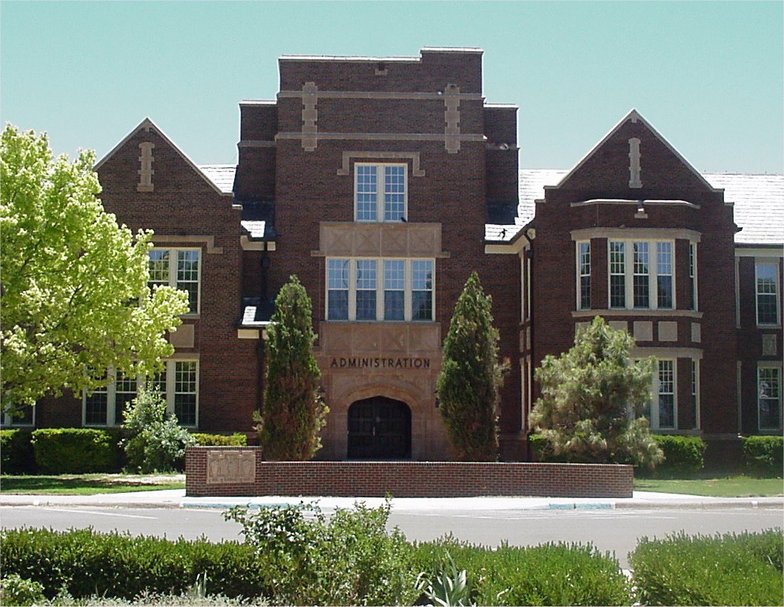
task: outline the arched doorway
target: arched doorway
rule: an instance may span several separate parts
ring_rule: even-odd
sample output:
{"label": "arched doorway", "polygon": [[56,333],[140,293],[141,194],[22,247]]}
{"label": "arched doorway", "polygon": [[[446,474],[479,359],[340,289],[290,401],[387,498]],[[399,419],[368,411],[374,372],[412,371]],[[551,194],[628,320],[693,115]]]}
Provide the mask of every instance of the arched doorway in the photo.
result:
{"label": "arched doorway", "polygon": [[411,413],[409,407],[400,401],[380,396],[357,401],[351,405],[348,411],[348,443],[347,458],[352,459],[406,459],[411,457]]}

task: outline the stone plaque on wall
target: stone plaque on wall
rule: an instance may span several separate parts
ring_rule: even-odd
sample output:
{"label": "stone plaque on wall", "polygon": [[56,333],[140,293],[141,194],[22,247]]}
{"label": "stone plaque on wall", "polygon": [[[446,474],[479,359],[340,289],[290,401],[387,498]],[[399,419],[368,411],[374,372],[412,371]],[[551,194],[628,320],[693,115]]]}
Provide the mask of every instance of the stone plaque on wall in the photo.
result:
{"label": "stone plaque on wall", "polygon": [[255,451],[225,450],[208,450],[207,457],[207,475],[206,480],[207,484],[227,484],[250,483],[255,482],[256,464]]}
{"label": "stone plaque on wall", "polygon": [[777,356],[777,338],[776,334],[762,334],[762,356]]}

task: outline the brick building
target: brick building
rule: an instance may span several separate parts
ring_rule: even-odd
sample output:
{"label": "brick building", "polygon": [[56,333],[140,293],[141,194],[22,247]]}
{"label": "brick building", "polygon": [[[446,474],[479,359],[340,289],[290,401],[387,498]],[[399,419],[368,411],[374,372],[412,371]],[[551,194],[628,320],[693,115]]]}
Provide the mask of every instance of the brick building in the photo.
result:
{"label": "brick building", "polygon": [[[449,459],[450,449],[434,396],[442,343],[456,298],[471,271],[476,270],[493,300],[502,357],[510,361],[499,413],[502,454],[505,459],[526,458],[527,415],[538,394],[531,373],[546,354],[562,352],[572,344],[575,330],[598,313],[636,337],[638,354],[658,356],[650,419],[658,432],[699,433],[715,445],[735,445],[739,433],[781,432],[782,248],[784,241],[784,176],[700,175],[636,112],[631,112],[569,172],[518,170],[516,106],[486,103],[482,91],[482,52],[475,49],[425,49],[415,58],[281,57],[280,88],[275,101],[241,101],[238,166],[195,166],[152,121],[146,119],[97,164],[104,206],[130,227],[155,230],[150,280],[187,289],[192,309],[171,339],[177,350],[158,383],[182,423],[207,432],[250,431],[252,412],[262,406],[264,329],[278,288],[296,273],[313,299],[318,358],[330,413],[319,458]],[[110,426],[119,422],[122,405],[136,393],[136,378],[119,377],[105,391],[39,403],[34,425]]]}

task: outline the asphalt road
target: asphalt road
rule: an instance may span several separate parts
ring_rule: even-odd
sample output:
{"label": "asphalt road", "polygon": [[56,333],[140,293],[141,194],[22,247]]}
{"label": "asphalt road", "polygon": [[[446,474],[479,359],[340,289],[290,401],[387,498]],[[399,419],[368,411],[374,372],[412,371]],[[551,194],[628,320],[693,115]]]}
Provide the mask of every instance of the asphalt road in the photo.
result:
{"label": "asphalt road", "polygon": [[[634,549],[640,536],[662,537],[678,531],[707,534],[759,530],[784,526],[784,514],[780,508],[650,508],[551,510],[469,510],[394,512],[394,505],[389,524],[398,526],[410,540],[432,540],[449,533],[462,540],[495,547],[503,540],[518,546],[536,545],[549,542],[592,543],[600,550],[614,552],[622,567],[628,568],[628,553]],[[46,527],[61,530],[91,526],[99,531],[126,531],[135,535],[150,535],[193,539],[203,536],[213,541],[228,539],[241,539],[240,526],[236,523],[223,521],[222,510],[215,508],[142,508],[42,506],[0,506],[0,524],[3,528]]]}

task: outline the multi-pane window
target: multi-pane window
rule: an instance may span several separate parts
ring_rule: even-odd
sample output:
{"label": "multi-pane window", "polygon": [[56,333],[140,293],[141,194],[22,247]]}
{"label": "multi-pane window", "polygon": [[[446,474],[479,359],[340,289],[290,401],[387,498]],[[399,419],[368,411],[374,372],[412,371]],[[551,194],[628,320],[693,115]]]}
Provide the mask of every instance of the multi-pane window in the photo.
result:
{"label": "multi-pane window", "polygon": [[356,163],[355,168],[355,216],[357,222],[395,222],[405,220],[407,209],[407,166],[403,164],[372,164]]}
{"label": "multi-pane window", "polygon": [[198,378],[198,369],[196,361],[174,361],[175,379],[173,397],[173,406],[174,412],[180,424],[186,426],[197,426],[197,418]]}
{"label": "multi-pane window", "polygon": [[353,259],[332,258],[327,260],[327,320],[394,321],[433,321],[433,296],[434,262],[428,259],[377,259],[373,258]]}
{"label": "multi-pane window", "polygon": [[329,259],[327,267],[328,299],[328,303],[327,318],[331,320],[348,320],[349,316],[349,284],[350,260],[346,259]]}
{"label": "multi-pane window", "polygon": [[152,288],[157,285],[169,286],[184,291],[188,294],[189,308],[188,314],[198,313],[199,307],[200,249],[154,249],[149,252],[149,286]]}
{"label": "multi-pane window", "polygon": [[756,262],[756,296],[757,324],[767,324],[778,325],[780,321],[778,306],[778,264],[774,262]]}
{"label": "multi-pane window", "polygon": [[404,320],[405,316],[405,261],[401,260],[384,260],[384,320]]}
{"label": "multi-pane window", "polygon": [[691,310],[698,310],[697,283],[697,247],[696,243],[689,243],[689,275],[691,299]]}
{"label": "multi-pane window", "polygon": [[609,241],[609,290],[610,308],[663,309],[674,309],[673,250],[673,241]]}
{"label": "multi-pane window", "polygon": [[418,320],[425,321],[433,319],[433,264],[432,260],[414,260],[411,262],[412,272],[412,320]]}
{"label": "multi-pane window", "polygon": [[699,391],[699,361],[695,359],[691,359],[691,393],[692,403],[695,419],[694,425],[697,429],[700,427],[700,414]]}
{"label": "multi-pane window", "polygon": [[781,367],[761,366],[758,369],[758,382],[757,380],[759,427],[760,431],[777,431],[782,428],[781,407],[782,402],[781,397]]}
{"label": "multi-pane window", "polygon": [[6,410],[1,417],[4,426],[34,426],[35,422],[35,406],[22,406],[13,410]]}
{"label": "multi-pane window", "polygon": [[625,242],[612,241],[609,243],[610,283],[610,308],[626,308],[626,285]]}
{"label": "multi-pane window", "polygon": [[577,242],[577,249],[578,281],[578,309],[583,310],[591,308],[591,300],[590,296],[591,282],[591,267],[590,242]]}
{"label": "multi-pane window", "polygon": [[671,360],[659,360],[657,371],[657,414],[655,419],[651,420],[653,426],[659,429],[674,429],[676,425],[675,420],[676,409],[675,404],[675,361]]}
{"label": "multi-pane window", "polygon": [[634,272],[633,277],[633,294],[634,308],[648,308],[650,301],[650,279],[648,242],[634,242],[633,247],[634,260],[633,263]]}
{"label": "multi-pane window", "polygon": [[[198,361],[171,360],[166,362],[163,370],[152,378],[150,384],[167,404],[167,410],[177,416],[178,421],[181,425],[195,427],[198,422]],[[123,424],[123,412],[127,404],[136,397],[138,386],[144,384],[144,378],[128,377],[118,372],[109,384],[83,396],[83,417],[85,426],[114,426]]]}

